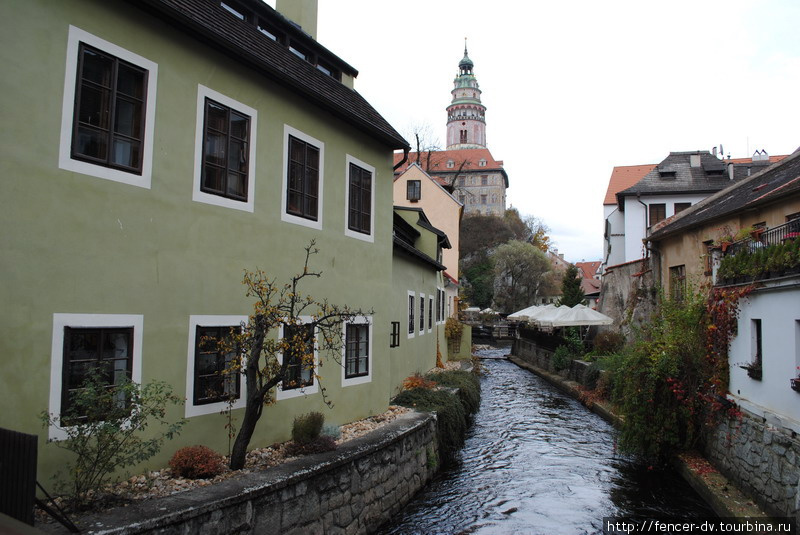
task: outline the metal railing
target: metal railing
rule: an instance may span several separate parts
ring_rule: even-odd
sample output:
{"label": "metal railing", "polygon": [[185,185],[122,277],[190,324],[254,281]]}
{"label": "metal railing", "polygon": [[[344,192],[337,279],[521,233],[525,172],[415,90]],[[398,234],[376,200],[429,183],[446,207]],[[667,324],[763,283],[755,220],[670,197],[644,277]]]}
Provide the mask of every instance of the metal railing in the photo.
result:
{"label": "metal railing", "polygon": [[753,253],[762,248],[783,243],[787,240],[800,238],[800,219],[795,219],[782,225],[765,230],[759,233],[758,230],[754,230],[750,237],[740,240],[729,245],[724,254],[727,255],[734,255],[745,251]]}

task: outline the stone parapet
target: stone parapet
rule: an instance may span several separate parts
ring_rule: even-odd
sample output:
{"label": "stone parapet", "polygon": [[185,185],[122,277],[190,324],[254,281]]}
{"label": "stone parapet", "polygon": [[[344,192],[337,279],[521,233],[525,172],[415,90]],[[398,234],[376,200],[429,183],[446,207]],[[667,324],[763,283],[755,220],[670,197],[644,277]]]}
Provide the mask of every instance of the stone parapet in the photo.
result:
{"label": "stone parapet", "polygon": [[[232,478],[217,484],[139,503],[100,514],[76,519],[84,534],[129,535],[151,533],[170,535],[193,533],[208,535],[281,533],[285,535],[344,534],[370,534],[400,510],[435,474],[438,464],[435,416],[427,413],[408,413],[366,436],[344,443],[335,451],[303,457],[269,469]],[[59,524],[36,526],[48,533],[69,533]]]}

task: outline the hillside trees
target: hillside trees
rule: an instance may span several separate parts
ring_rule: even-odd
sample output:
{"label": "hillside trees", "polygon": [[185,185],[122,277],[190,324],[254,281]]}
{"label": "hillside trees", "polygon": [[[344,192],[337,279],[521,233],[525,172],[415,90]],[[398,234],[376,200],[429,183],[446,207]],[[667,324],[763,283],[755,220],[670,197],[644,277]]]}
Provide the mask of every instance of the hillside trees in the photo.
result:
{"label": "hillside trees", "polygon": [[464,287],[464,297],[469,304],[483,308],[492,306],[495,297],[496,279],[494,252],[498,247],[512,240],[531,244],[541,251],[545,251],[550,247],[549,229],[540,219],[530,216],[522,217],[517,210],[512,208],[506,211],[503,217],[480,214],[470,214],[462,220],[460,232],[460,272],[466,283]]}
{"label": "hillside trees", "polygon": [[492,256],[494,263],[494,304],[500,311],[511,312],[529,306],[534,302],[540,287],[551,268],[550,263],[543,252],[532,244],[516,240],[512,240],[498,247]]}

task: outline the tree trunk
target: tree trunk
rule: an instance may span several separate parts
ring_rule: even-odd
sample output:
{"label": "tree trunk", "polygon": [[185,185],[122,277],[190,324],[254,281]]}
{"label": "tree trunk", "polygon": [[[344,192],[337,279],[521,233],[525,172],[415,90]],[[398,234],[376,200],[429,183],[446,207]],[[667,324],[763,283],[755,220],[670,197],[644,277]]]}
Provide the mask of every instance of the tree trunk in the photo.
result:
{"label": "tree trunk", "polygon": [[258,400],[248,400],[245,410],[244,418],[236,438],[233,446],[229,465],[231,470],[239,470],[244,468],[246,459],[247,449],[255,429],[257,423],[260,418],[261,413]]}

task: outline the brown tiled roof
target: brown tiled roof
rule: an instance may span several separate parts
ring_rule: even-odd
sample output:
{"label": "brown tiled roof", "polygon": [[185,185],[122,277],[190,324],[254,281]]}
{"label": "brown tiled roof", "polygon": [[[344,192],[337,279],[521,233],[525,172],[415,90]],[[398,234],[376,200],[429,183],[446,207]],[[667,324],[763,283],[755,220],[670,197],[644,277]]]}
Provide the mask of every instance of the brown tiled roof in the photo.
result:
{"label": "brown tiled roof", "polygon": [[675,216],[669,222],[652,233],[650,239],[655,241],[684,230],[724,217],[776,201],[783,198],[800,195],[800,149],[791,155],[781,159],[778,163],[769,166],[747,178],[738,181]]}
{"label": "brown tiled roof", "polygon": [[655,168],[657,164],[646,164],[648,165],[615,166],[612,172],[603,205],[613,204],[617,204],[616,194],[634,185]]}
{"label": "brown tiled roof", "polygon": [[[320,71],[308,62],[297,57],[284,46],[261,33],[254,24],[239,19],[222,8],[219,0],[127,0],[132,4],[152,13],[203,43],[213,47],[333,114],[340,119],[379,140],[392,149],[409,149],[405,140],[359,93]],[[280,17],[273,9],[257,0],[239,0],[242,4],[266,16]],[[326,50],[306,35],[307,42],[320,52]],[[339,65],[347,65],[328,52],[328,56]],[[355,70],[351,68],[347,71],[355,75]]]}
{"label": "brown tiled roof", "polygon": [[581,287],[585,295],[589,295],[598,294],[601,290],[601,281],[591,278],[583,278],[581,281]]}
{"label": "brown tiled roof", "polygon": [[[505,187],[509,186],[507,174],[503,167],[503,161],[494,159],[489,149],[461,149],[425,152],[419,152],[420,167],[441,184],[446,187],[450,185],[453,178],[459,171],[468,172],[472,175],[484,172],[500,172],[504,179]],[[417,162],[417,152],[410,152],[407,161],[395,170],[395,176],[402,174],[409,165]],[[394,165],[398,165],[402,160],[404,154],[395,152],[394,157]],[[449,160],[453,160],[453,167],[446,166]],[[482,159],[486,160],[485,166],[478,165]],[[427,160],[430,153],[430,162]]]}

